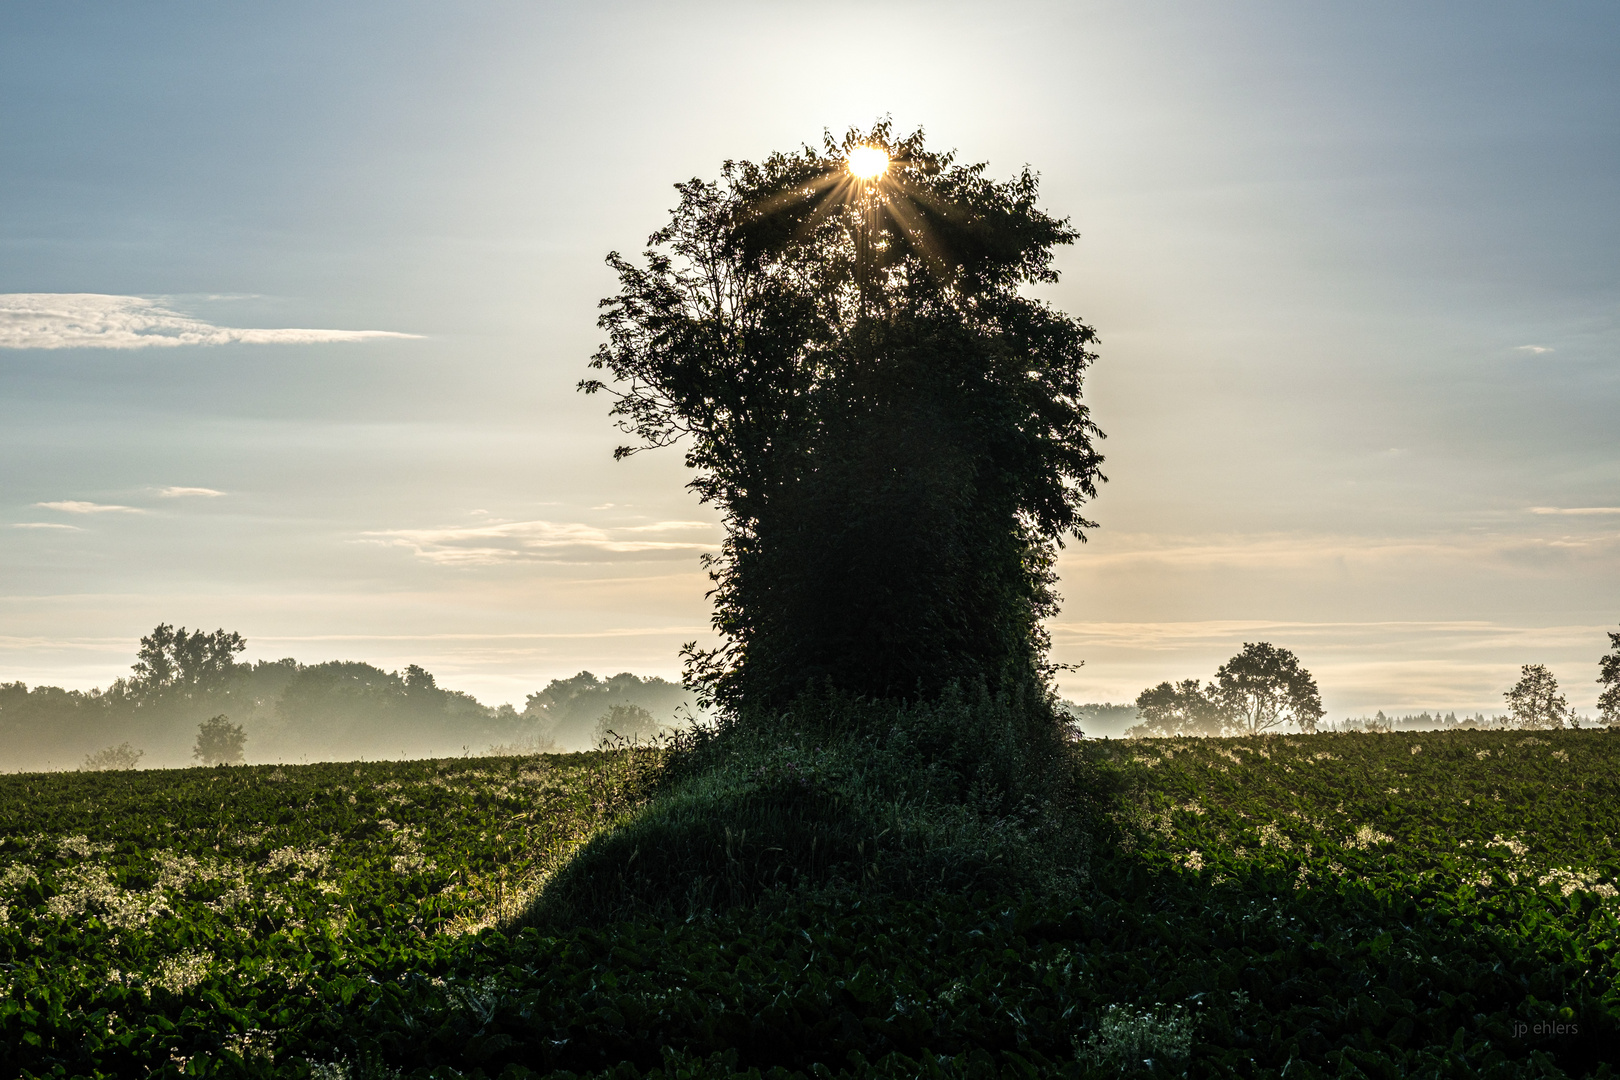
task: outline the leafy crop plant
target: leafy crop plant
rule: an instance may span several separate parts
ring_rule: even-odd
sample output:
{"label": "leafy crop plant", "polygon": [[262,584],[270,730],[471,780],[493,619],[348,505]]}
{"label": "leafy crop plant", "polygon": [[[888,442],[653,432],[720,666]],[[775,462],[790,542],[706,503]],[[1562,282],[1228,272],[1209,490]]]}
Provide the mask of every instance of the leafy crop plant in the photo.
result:
{"label": "leafy crop plant", "polygon": [[[562,757],[0,776],[0,1071],[9,1076],[608,1077],[1610,1077],[1619,1030],[1620,735],[1607,731],[1461,732],[1082,742],[1071,750],[1091,775],[1096,842],[1070,886],[1001,896],[969,887],[915,898],[811,889],[693,918],[681,913],[544,932],[512,920],[538,881],[603,826],[635,817],[660,758],[647,749]],[[771,784],[797,783],[784,763]]]}

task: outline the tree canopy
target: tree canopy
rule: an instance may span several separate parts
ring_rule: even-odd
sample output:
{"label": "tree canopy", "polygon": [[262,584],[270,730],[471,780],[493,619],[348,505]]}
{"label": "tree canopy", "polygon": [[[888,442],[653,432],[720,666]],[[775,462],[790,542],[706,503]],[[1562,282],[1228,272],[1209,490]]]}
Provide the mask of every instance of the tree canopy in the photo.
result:
{"label": "tree canopy", "polygon": [[204,765],[241,764],[244,759],[244,750],[247,738],[245,731],[241,725],[231,723],[227,716],[220,714],[202,722],[199,726],[198,733],[193,751],[193,757]]}
{"label": "tree canopy", "polygon": [[1503,695],[1509,710],[1508,722],[1517,727],[1531,729],[1561,729],[1572,724],[1575,718],[1564,695],[1560,692],[1556,678],[1546,666],[1538,664],[1521,666],[1521,679]]}
{"label": "tree canopy", "polygon": [[177,630],[170,624],[159,624],[151,634],[141,638],[130,686],[139,696],[177,690],[184,692],[211,689],[224,683],[233,671],[236,655],[246,649],[246,643],[240,634],[219,629],[211,633],[200,630],[189,632],[182,626]]}
{"label": "tree canopy", "polygon": [[1599,676],[1597,681],[1604,687],[1598,701],[1600,721],[1606,725],[1620,727],[1620,633],[1608,632],[1611,651],[1599,659]]}
{"label": "tree canopy", "polygon": [[1262,642],[1245,643],[1241,651],[1216,670],[1215,680],[1201,689],[1197,679],[1187,679],[1177,683],[1163,682],[1140,693],[1136,703],[1141,722],[1126,733],[1137,738],[1185,735],[1257,734],[1291,723],[1304,732],[1314,732],[1324,713],[1315,679],[1290,650]]}
{"label": "tree canopy", "polygon": [[[1096,337],[1089,326],[1022,292],[1026,285],[1055,281],[1054,249],[1077,238],[1071,226],[1037,208],[1037,178],[1027,169],[1006,182],[927,147],[921,131],[900,139],[885,123],[760,161],[725,163],[719,179],[682,182],[671,222],[651,236],[642,262],[610,254],[621,288],[602,303],[607,340],[591,362],[612,380],[587,379],[581,389],[612,394],[620,428],[632,438],[619,456],[683,441],[697,495],[722,511],[727,532],[720,552],[709,560],[720,649],[687,648],[689,681],[726,706],[781,704],[814,684],[880,698],[932,694],[955,680],[997,687],[1041,672],[1047,644],[1040,622],[1056,608],[1052,562],[1065,536],[1084,540],[1082,508],[1101,480],[1098,431],[1081,396]],[[873,181],[857,180],[845,166],[848,153],[865,145],[889,154],[888,171]]]}
{"label": "tree canopy", "polygon": [[1210,695],[1226,714],[1228,722],[1240,733],[1253,734],[1291,723],[1306,732],[1314,731],[1324,712],[1314,677],[1300,665],[1297,656],[1287,649],[1262,642],[1246,643],[1238,654],[1218,669]]}
{"label": "tree canopy", "polygon": [[1200,688],[1198,679],[1188,679],[1177,683],[1166,681],[1142,692],[1135,701],[1141,724],[1130,730],[1132,734],[1157,737],[1184,735],[1221,736],[1227,720],[1226,712],[1212,697],[1213,685],[1208,692]]}

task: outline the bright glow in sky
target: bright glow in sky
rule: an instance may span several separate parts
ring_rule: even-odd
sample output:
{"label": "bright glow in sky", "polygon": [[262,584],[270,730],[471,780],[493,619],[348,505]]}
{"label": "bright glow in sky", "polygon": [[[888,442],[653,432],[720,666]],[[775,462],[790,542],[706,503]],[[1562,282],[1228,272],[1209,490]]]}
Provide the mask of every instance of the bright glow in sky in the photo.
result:
{"label": "bright glow in sky", "polygon": [[882,148],[866,146],[857,146],[851,150],[848,156],[848,167],[851,174],[862,180],[870,180],[879,176],[887,170],[890,158]]}
{"label": "bright glow in sky", "polygon": [[[715,515],[692,501],[677,451],[615,462],[603,403],[572,390],[597,342],[596,301],[614,288],[604,253],[636,250],[675,202],[671,184],[886,115],[1005,177],[1027,162],[1042,173],[1044,203],[1083,233],[1041,295],[1096,325],[1103,340],[1090,391],[1112,478],[1089,513],[1102,527],[1060,561],[1066,605],[1052,632],[1070,698],[1123,701],[1161,678],[1207,677],[1248,639],[1290,646],[1317,675],[1331,719],[1378,709],[1496,709],[1521,663],[1549,663],[1578,707],[1593,708],[1597,659],[1620,616],[1620,15],[1612,4],[861,4],[837,10],[752,4],[106,4],[9,5],[0,18],[0,678],[88,687],[126,672],[136,638],[159,621],[241,630],[253,656],[416,663],[494,703],[582,669],[675,675],[677,645],[707,632],[701,555],[719,540]],[[882,57],[847,48],[853,22]]]}

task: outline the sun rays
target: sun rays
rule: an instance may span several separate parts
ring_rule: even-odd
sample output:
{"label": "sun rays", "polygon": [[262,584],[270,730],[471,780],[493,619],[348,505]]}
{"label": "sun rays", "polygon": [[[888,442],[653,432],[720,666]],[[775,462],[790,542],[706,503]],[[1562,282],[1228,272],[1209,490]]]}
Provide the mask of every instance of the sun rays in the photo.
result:
{"label": "sun rays", "polygon": [[787,232],[795,243],[806,242],[830,225],[842,228],[848,237],[859,290],[867,296],[895,273],[905,274],[908,263],[938,280],[949,278],[950,261],[940,226],[962,223],[965,211],[932,191],[912,174],[941,163],[907,153],[907,145],[891,146],[881,139],[853,134],[840,145],[830,143],[822,154],[805,158],[806,171],[798,180],[761,197],[751,205],[751,214],[757,222],[775,218],[792,222]]}

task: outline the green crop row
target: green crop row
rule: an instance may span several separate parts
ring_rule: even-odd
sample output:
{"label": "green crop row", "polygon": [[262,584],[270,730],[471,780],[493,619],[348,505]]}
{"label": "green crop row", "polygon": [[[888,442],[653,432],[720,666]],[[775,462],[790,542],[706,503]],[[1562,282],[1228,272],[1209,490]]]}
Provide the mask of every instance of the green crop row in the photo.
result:
{"label": "green crop row", "polygon": [[887,901],[850,892],[780,895],[733,914],[554,934],[503,930],[501,917],[586,836],[633,811],[654,762],[645,754],[0,778],[0,1068],[5,1075],[618,1076],[1606,1076],[1620,1038],[1616,829],[1620,734],[1457,732],[1086,744],[1077,749],[1096,800],[1096,842],[1079,895]]}

